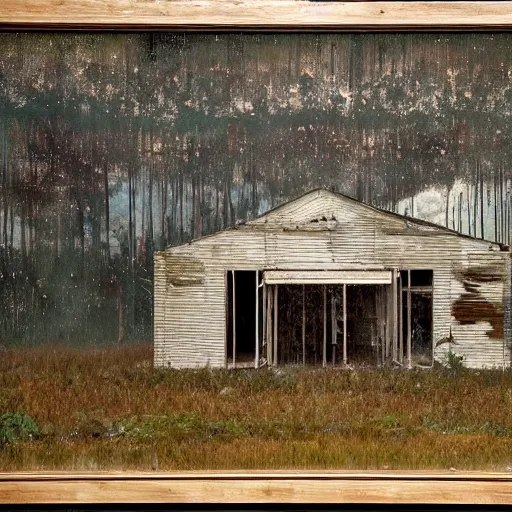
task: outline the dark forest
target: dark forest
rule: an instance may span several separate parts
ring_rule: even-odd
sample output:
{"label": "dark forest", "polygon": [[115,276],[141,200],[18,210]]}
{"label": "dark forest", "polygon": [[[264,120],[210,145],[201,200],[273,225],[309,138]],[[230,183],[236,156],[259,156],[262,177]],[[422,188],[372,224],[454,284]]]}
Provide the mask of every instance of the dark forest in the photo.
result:
{"label": "dark forest", "polygon": [[398,213],[423,218],[476,237],[510,244],[512,156],[512,34],[350,34],[324,35],[58,34],[0,34],[0,343],[9,346],[59,341],[80,344],[152,339],[152,253],[247,220],[314,187],[326,187]]}

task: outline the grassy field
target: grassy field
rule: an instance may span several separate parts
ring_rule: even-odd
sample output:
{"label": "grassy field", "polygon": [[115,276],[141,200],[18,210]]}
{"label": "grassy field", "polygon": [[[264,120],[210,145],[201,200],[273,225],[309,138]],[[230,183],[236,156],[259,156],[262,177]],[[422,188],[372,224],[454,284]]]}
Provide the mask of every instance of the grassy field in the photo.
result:
{"label": "grassy field", "polygon": [[0,469],[4,471],[45,469],[88,470],[119,469],[132,470],[309,468],[370,469],[470,469],[505,470],[512,462],[512,371],[451,371],[443,368],[431,371],[376,370],[348,371],[291,369],[229,372],[214,370],[184,371],[153,369],[151,344],[101,349],[74,349],[63,347],[3,350],[0,354]]}

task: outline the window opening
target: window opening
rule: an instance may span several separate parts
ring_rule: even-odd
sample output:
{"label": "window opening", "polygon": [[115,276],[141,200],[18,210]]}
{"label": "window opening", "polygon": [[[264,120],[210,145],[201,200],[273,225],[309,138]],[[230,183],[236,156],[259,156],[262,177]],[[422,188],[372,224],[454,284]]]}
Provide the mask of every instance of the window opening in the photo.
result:
{"label": "window opening", "polygon": [[407,341],[400,357],[406,361],[408,366],[431,366],[433,361],[433,270],[414,269],[412,270],[401,270],[400,275],[402,294],[401,320],[402,319],[401,339]]}

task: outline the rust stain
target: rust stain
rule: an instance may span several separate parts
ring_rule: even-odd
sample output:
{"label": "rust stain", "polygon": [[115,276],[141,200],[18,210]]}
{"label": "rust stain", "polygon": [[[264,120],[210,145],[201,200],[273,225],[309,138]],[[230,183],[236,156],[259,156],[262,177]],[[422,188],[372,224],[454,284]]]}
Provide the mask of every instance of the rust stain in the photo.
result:
{"label": "rust stain", "polygon": [[498,282],[503,280],[503,274],[501,269],[494,267],[471,267],[464,270],[460,270],[455,273],[456,276],[463,285],[465,290],[452,305],[452,314],[461,325],[474,324],[479,321],[484,321],[489,322],[492,328],[485,333],[490,337],[500,339],[504,336],[503,313],[503,308],[499,305],[493,304],[483,297],[481,293],[481,285],[485,283]]}

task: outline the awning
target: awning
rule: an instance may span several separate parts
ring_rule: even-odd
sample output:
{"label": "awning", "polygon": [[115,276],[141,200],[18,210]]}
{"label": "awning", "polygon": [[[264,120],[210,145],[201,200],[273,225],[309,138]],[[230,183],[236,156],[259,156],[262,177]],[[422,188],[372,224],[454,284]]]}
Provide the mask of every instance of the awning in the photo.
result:
{"label": "awning", "polygon": [[264,272],[264,282],[269,285],[280,284],[372,284],[392,284],[392,271],[388,270],[375,270],[319,271],[290,271],[270,270]]}

